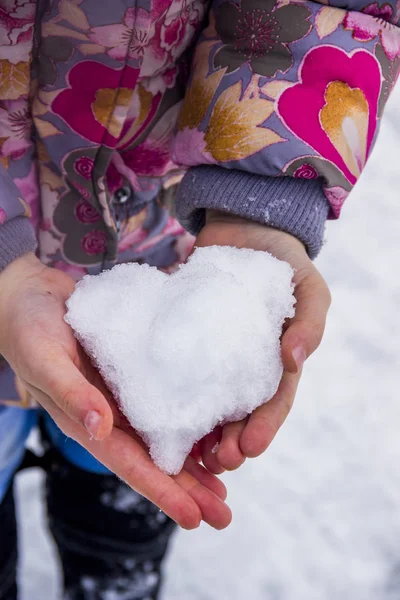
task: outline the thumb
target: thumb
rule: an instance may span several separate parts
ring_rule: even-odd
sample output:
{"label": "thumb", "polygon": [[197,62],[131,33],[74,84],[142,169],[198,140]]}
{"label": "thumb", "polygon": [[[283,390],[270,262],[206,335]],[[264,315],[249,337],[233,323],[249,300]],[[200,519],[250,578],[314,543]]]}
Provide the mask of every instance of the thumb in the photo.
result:
{"label": "thumb", "polygon": [[60,409],[74,421],[81,423],[95,440],[101,440],[105,438],[111,433],[113,425],[113,416],[110,404],[98,388],[89,382],[75,365],[68,354],[63,350],[57,349],[51,356],[51,360],[47,360],[42,368],[36,370],[33,384],[47,394]]}
{"label": "thumb", "polygon": [[300,274],[299,279],[296,283],[295,295],[297,300],[295,317],[290,322],[282,338],[282,358],[285,370],[294,373],[300,371],[305,361],[318,347],[322,339],[325,327],[327,314],[331,301],[330,292],[324,280],[314,266],[310,265],[305,275]]}

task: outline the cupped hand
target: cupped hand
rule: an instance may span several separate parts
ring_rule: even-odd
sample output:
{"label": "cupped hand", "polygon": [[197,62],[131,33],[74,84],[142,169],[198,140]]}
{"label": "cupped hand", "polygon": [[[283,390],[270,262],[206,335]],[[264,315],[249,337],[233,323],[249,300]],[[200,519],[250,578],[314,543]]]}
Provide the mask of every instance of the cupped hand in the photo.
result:
{"label": "cupped hand", "polygon": [[218,427],[197,445],[192,455],[201,460],[210,472],[217,473],[238,468],[248,458],[257,457],[265,451],[290,412],[295,396],[304,362],[318,347],[323,336],[327,314],[331,300],[329,290],[324,280],[309,258],[303,244],[296,238],[289,234],[267,226],[222,213],[208,212],[207,222],[197,238],[195,246],[227,245],[265,251],[280,259],[288,262],[295,271],[294,277],[296,302],[294,318],[285,324],[281,343],[284,372],[277,393],[269,402],[259,407],[248,417],[242,421]]}
{"label": "cupped hand", "polygon": [[219,530],[226,527],[231,519],[231,512],[225,503],[226,489],[220,481],[192,458],[188,458],[180,474],[170,477],[160,471],[152,462],[145,446],[120,413],[97,371],[92,365],[64,320],[66,301],[74,289],[76,283],[63,272],[46,267],[31,253],[12,262],[0,275],[0,352],[13,368],[22,385],[47,411],[66,435],[76,440],[102,463],[140,494],[146,497],[184,528],[193,530],[203,520]]}

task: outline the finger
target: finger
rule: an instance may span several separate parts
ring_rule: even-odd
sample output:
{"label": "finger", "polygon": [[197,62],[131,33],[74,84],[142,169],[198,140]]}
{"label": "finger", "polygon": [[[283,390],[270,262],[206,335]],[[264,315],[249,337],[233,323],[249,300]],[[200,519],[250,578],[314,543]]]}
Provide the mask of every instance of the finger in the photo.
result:
{"label": "finger", "polygon": [[225,501],[227,497],[227,492],[226,487],[223,482],[201,465],[196,462],[193,458],[189,456],[186,460],[184,465],[184,469],[194,477],[198,482],[218,496],[221,500]]}
{"label": "finger", "polygon": [[197,505],[201,508],[202,516],[203,520],[212,527],[218,530],[221,530],[227,527],[232,521],[232,514],[229,508],[222,500],[199,484],[190,488],[188,492],[192,498],[196,501]]}
{"label": "finger", "polygon": [[140,494],[158,506],[161,510],[185,529],[193,529],[198,527],[202,519],[215,528],[221,529],[227,526],[231,520],[231,511],[218,496],[203,486],[197,479],[187,472],[183,471],[178,476],[170,477],[159,470],[152,462],[142,442],[121,430],[114,428],[110,436],[102,441],[91,440],[81,425],[71,421],[68,417],[52,400],[49,396],[27,384],[29,391],[49,413],[61,429],[85,448],[98,460]]}
{"label": "finger", "polygon": [[222,434],[222,428],[218,425],[214,430],[202,439],[199,444],[201,449],[201,453],[202,461],[205,467],[212,473],[216,474],[220,474],[224,472],[224,469],[219,463],[216,456],[216,451],[220,442]]}
{"label": "finger", "polygon": [[89,434],[94,438],[100,440],[110,435],[113,424],[113,416],[110,404],[98,388],[87,380],[73,362],[68,354],[63,349],[52,347],[43,361],[38,360],[38,366],[29,383],[49,396],[60,409],[73,420],[84,425]]}
{"label": "finger", "polygon": [[[113,449],[113,456],[124,457],[124,463],[129,465],[127,472],[120,474],[111,466],[112,470],[140,493],[158,506],[167,514],[185,529],[192,529],[197,527],[202,519],[213,527],[221,529],[229,525],[231,518],[231,512],[227,505],[212,491],[204,486],[205,480],[203,475],[201,482],[184,468],[178,475],[170,477],[159,470],[152,462],[145,448],[136,443],[135,458],[127,455],[132,452],[133,439],[116,429],[110,438],[116,437],[119,432],[124,436],[122,442],[117,448]],[[90,442],[96,445],[107,446],[109,439],[102,442]],[[199,476],[195,469],[195,464],[193,460],[192,469]],[[190,498],[192,504],[188,503]]]}
{"label": "finger", "polygon": [[[227,496],[226,486],[214,475],[201,465],[198,462],[195,458],[189,455],[186,460],[183,469],[194,477],[200,483],[223,500],[225,500]],[[119,427],[129,435],[135,438],[140,445],[148,452],[147,446],[146,445],[128,422],[127,420],[124,420]]]}
{"label": "finger", "polygon": [[133,489],[154,503],[169,516],[185,529],[193,529],[199,526],[202,516],[201,510],[187,492],[174,482],[171,478],[159,471],[151,461],[143,446],[137,441],[129,436],[125,432],[115,428],[107,439],[100,442],[90,439],[84,428],[79,424],[74,422],[54,403],[52,399],[41,391],[28,384],[26,384],[32,395],[36,398],[66,435],[73,438],[91,453],[98,460],[124,481]]}
{"label": "finger", "polygon": [[197,463],[201,462],[202,457],[201,454],[200,443],[198,442],[196,443],[195,443],[190,453],[190,457],[191,455]]}
{"label": "finger", "polygon": [[222,438],[217,451],[217,462],[225,469],[231,471],[240,467],[244,462],[246,458],[241,449],[240,444],[240,439],[247,423],[247,419],[243,419],[243,420],[225,425],[222,430]]}
{"label": "finger", "polygon": [[293,404],[301,373],[293,374],[285,372],[283,376],[278,390],[274,397],[267,403],[257,408],[250,416],[247,424],[240,437],[240,447],[242,452],[246,457],[253,458],[262,454],[268,447],[288,415]]}
{"label": "finger", "polygon": [[307,270],[307,275],[303,276],[300,272],[300,280],[296,282],[295,296],[297,300],[295,317],[290,322],[282,338],[282,358],[285,369],[292,373],[298,373],[306,359],[316,350],[320,343],[324,332],[327,314],[331,301],[330,292],[324,280],[315,268],[311,265]]}

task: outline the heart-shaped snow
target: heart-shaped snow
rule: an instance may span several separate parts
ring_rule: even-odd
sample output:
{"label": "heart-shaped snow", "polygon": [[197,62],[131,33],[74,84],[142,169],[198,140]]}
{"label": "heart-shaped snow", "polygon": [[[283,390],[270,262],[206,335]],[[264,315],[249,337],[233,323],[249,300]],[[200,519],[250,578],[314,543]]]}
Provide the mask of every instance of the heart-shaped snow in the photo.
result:
{"label": "heart-shaped snow", "polygon": [[66,320],[99,370],[129,421],[147,443],[153,460],[164,471],[170,474],[178,473],[193,444],[213,429],[218,423],[239,420],[272,397],[276,391],[282,374],[280,350],[280,337],[284,320],[294,315],[293,270],[287,263],[278,260],[267,253],[244,249],[216,246],[197,249],[187,263],[171,276],[146,265],[128,264],[119,265],[97,276],[85,276],[68,301]]}

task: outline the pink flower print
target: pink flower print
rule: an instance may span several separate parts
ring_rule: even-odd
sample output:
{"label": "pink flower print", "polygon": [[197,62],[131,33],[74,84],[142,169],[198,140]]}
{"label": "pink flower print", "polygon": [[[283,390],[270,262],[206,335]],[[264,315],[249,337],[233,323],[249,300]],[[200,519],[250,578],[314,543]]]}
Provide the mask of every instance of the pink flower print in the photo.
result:
{"label": "pink flower print", "polygon": [[171,152],[170,148],[172,139],[180,108],[179,104],[176,104],[167,111],[154,127],[144,142],[132,149],[120,152],[124,162],[137,176],[162,176],[176,167],[171,158]]}
{"label": "pink flower print", "polygon": [[7,215],[4,209],[2,208],[0,208],[0,225],[4,224],[5,223],[7,219]]}
{"label": "pink flower print", "polygon": [[205,13],[205,3],[201,0],[173,0],[167,4],[163,4],[166,8],[165,12],[161,14],[155,24],[155,28],[148,46],[145,50],[141,67],[141,75],[144,77],[153,77],[172,67],[176,63],[176,59],[183,54],[189,45]]}
{"label": "pink flower print", "polygon": [[82,156],[75,161],[74,168],[76,172],[87,180],[91,180],[93,168],[94,168],[94,161],[91,157]]}
{"label": "pink flower print", "polygon": [[171,88],[175,85],[176,79],[178,72],[178,66],[174,66],[164,72],[163,75],[163,80],[165,84],[166,88]]}
{"label": "pink flower print", "polygon": [[123,23],[96,27],[92,28],[89,37],[91,41],[107,48],[107,52],[109,56],[117,60],[125,60],[127,56],[131,59],[142,59],[145,49],[154,33],[150,26],[150,16],[149,12],[142,8],[128,8],[124,16]]}
{"label": "pink flower print", "polygon": [[142,83],[144,88],[149,92],[155,97],[162,97],[165,93],[166,90],[171,88],[175,86],[177,76],[181,68],[182,73],[182,68],[180,64],[180,67],[174,66],[155,76],[144,79]]}
{"label": "pink flower print", "polygon": [[101,216],[97,210],[87,201],[82,199],[77,204],[75,208],[75,214],[78,221],[85,224],[94,223],[100,220]]}
{"label": "pink flower print", "polygon": [[104,252],[106,248],[107,236],[105,232],[100,230],[94,230],[89,232],[83,237],[81,241],[81,245],[83,249],[87,254],[91,255],[95,255],[100,254]]}
{"label": "pink flower print", "polygon": [[204,132],[186,127],[177,133],[173,143],[172,157],[177,165],[194,166],[200,164],[216,164],[217,161],[214,158],[206,149],[207,144],[204,138]]}
{"label": "pink flower print", "polygon": [[40,224],[40,229],[43,231],[47,232],[51,230],[52,228],[52,223],[51,219],[47,218],[44,219],[43,218]]}
{"label": "pink flower print", "polygon": [[201,3],[196,0],[173,0],[170,5],[166,13],[161,30],[161,35],[160,46],[169,52],[174,58],[182,53],[182,48],[186,47],[188,42],[192,37],[200,11],[202,7]]}
{"label": "pink flower print", "polygon": [[376,129],[378,104],[382,82],[381,69],[378,61],[369,51],[357,50],[347,54],[344,50],[331,46],[322,46],[310,50],[302,62],[298,75],[299,82],[282,93],[278,101],[278,114],[292,132],[316,151],[322,158],[331,162],[341,171],[350,183],[354,184],[360,174],[370,152]]}
{"label": "pink flower print", "polygon": [[139,70],[126,65],[122,69],[112,68],[106,65],[93,61],[83,61],[73,66],[68,75],[69,87],[61,91],[52,102],[51,108],[53,112],[61,117],[71,129],[89,141],[111,147],[115,146],[120,135],[125,117],[129,107],[138,76]]}
{"label": "pink flower print", "polygon": [[390,60],[395,60],[395,58],[400,56],[400,32],[399,27],[392,23],[393,17],[393,8],[388,4],[384,4],[380,7],[378,3],[373,3],[364,8],[362,12],[351,11],[347,13],[343,25],[345,29],[353,31],[353,38],[359,41],[367,42],[373,40],[375,37],[380,36],[381,43],[385,53]]}
{"label": "pink flower print", "polygon": [[29,2],[25,0],[7,0],[0,3],[0,59],[6,59],[14,64],[21,62],[27,62],[32,48],[33,28],[36,10],[36,2]]}
{"label": "pink flower print", "polygon": [[122,157],[120,153],[114,152],[112,156],[111,163],[115,168],[121,175],[121,177],[125,178],[131,186],[133,190],[137,191],[140,190],[140,185],[136,174],[132,170],[131,168],[127,166]]}
{"label": "pink flower print", "polygon": [[87,200],[90,200],[91,196],[89,190],[79,183],[74,181],[71,182],[74,187],[79,193],[81,197]]}
{"label": "pink flower print", "polygon": [[293,177],[297,178],[308,179],[316,179],[318,178],[318,174],[316,170],[313,166],[306,163],[295,169],[297,170],[293,173]]}
{"label": "pink flower print", "polygon": [[23,156],[26,151],[32,144],[31,139],[32,120],[28,108],[28,103],[24,100],[12,100],[8,101],[4,101],[0,110],[0,138],[6,138],[4,143],[2,144],[0,154],[4,157],[8,156],[13,160],[17,160]]}

